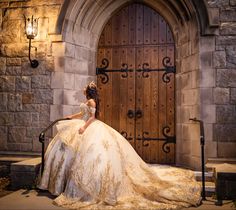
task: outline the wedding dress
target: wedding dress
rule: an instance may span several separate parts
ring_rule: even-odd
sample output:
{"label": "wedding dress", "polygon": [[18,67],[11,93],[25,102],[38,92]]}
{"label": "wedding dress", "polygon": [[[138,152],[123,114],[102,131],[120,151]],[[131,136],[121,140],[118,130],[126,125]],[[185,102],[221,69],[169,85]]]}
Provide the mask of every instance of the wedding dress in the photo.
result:
{"label": "wedding dress", "polygon": [[62,121],[57,125],[58,132],[48,146],[45,156],[45,168],[38,187],[42,189],[46,189],[55,195],[60,195],[54,200],[57,205],[72,209],[172,209],[176,209],[193,205],[198,205],[200,201],[200,193],[201,189],[199,185],[195,180],[194,175],[192,171],[168,166],[154,165],[149,165],[144,162],[125,138],[108,125],[97,119],[89,125],[81,136],[78,131],[90,117],[90,113],[95,113],[95,108],[90,107],[83,102],[80,107],[83,114],[82,119],[77,119]]}

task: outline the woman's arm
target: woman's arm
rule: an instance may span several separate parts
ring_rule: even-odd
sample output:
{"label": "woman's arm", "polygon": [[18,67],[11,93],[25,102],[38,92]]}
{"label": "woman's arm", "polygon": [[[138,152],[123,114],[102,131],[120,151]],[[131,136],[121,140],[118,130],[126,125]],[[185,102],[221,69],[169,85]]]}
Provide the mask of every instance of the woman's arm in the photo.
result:
{"label": "woman's arm", "polygon": [[[82,134],[86,129],[95,119],[95,113],[90,113],[90,118],[85,122],[84,126],[82,126],[79,130],[79,134]],[[91,108],[95,108],[96,106],[96,104],[94,100],[92,99],[91,98],[88,102],[88,106],[93,107]]]}
{"label": "woman's arm", "polygon": [[73,115],[66,116],[65,118],[76,119],[80,119],[82,117],[83,113],[82,112],[78,112],[80,113],[77,113]]}

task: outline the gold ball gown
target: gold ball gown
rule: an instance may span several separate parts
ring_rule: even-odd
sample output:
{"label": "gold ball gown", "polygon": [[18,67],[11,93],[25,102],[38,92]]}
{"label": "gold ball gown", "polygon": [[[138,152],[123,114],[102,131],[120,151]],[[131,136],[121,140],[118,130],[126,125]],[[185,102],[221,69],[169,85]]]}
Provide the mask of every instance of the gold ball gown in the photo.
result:
{"label": "gold ball gown", "polygon": [[90,107],[83,102],[80,106],[83,116],[81,119],[76,119],[59,122],[57,126],[58,131],[56,135],[50,143],[45,154],[45,167],[38,188],[50,191],[53,194],[58,196],[54,201],[57,205],[72,209],[149,209],[178,209],[184,207],[194,206],[198,205],[201,199],[200,195],[201,187],[196,181],[192,171],[169,166],[157,165],[149,165],[144,162],[125,138],[120,133],[101,121],[97,119],[90,124],[81,136],[78,131],[90,117],[90,113],[95,113],[95,108]]}

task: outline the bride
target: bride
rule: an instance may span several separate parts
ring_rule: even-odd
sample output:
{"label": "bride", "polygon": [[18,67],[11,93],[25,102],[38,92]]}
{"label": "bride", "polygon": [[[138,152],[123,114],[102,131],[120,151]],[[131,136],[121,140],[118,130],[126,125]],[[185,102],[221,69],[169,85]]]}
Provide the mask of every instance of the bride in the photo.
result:
{"label": "bride", "polygon": [[58,196],[54,201],[57,205],[72,209],[177,209],[183,207],[195,206],[199,204],[200,200],[200,185],[195,181],[193,172],[189,170],[179,169],[174,167],[155,165],[156,166],[147,165],[138,155],[126,139],[115,130],[101,121],[97,119],[99,108],[99,104],[97,88],[93,81],[85,89],[85,93],[87,101],[80,105],[80,112],[67,117],[72,119],[59,122],[57,126],[58,131],[56,135],[50,143],[45,154],[45,167],[38,188],[45,189]]}

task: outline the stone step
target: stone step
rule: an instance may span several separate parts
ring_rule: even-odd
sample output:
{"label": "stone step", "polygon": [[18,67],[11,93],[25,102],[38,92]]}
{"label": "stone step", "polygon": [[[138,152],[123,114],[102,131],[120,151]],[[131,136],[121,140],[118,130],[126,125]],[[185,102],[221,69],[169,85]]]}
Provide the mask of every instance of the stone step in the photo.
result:
{"label": "stone step", "polygon": [[[214,182],[210,182],[206,181],[205,184],[205,195],[206,197],[210,197],[214,195],[215,195],[216,190],[215,183]],[[202,182],[200,181],[197,182],[202,186]]]}
{"label": "stone step", "polygon": [[10,171],[11,184],[11,188],[15,189],[25,187],[31,187],[35,185],[36,184],[36,180],[38,176],[40,168],[41,162],[41,157],[36,157],[38,158],[33,158],[11,164]]}
{"label": "stone step", "polygon": [[[214,179],[214,174],[211,170],[210,172],[205,172],[205,181],[212,182],[214,182],[215,178]],[[194,171],[195,177],[197,181],[202,181],[202,172],[200,171]]]}

